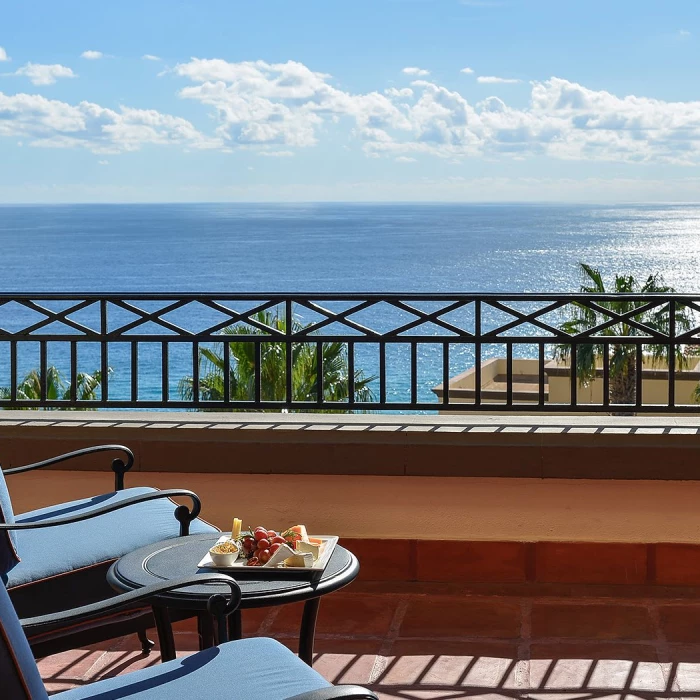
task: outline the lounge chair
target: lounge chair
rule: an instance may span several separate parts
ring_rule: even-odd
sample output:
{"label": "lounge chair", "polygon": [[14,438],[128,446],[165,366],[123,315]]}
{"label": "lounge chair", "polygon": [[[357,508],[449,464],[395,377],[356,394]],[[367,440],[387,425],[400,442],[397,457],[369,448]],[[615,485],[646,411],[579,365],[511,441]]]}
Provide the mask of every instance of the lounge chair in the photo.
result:
{"label": "lounge chair", "polygon": [[[112,597],[116,594],[106,583],[106,572],[113,561],[127,552],[148,544],[181,535],[214,532],[219,530],[198,518],[201,506],[198,497],[190,491],[181,489],[160,490],[148,487],[124,488],[124,475],[132,466],[135,458],[128,448],[118,445],[102,445],[69,453],[34,464],[5,470],[4,475],[16,475],[99,452],[117,451],[122,455],[112,461],[116,490],[98,496],[54,505],[14,516],[4,477],[0,470],[0,508],[4,513],[3,521],[14,528],[0,534],[3,539],[9,538],[19,561],[14,568],[7,567],[5,582],[13,604],[20,617],[43,615],[82,606]],[[28,638],[36,657],[40,657],[80,645],[94,643],[133,632],[138,634],[146,654],[152,645],[144,631],[154,625],[150,608],[142,605],[110,616],[98,616],[92,621],[84,620],[81,625],[68,627],[55,623],[34,627]],[[178,505],[170,499],[183,496],[192,506]]]}

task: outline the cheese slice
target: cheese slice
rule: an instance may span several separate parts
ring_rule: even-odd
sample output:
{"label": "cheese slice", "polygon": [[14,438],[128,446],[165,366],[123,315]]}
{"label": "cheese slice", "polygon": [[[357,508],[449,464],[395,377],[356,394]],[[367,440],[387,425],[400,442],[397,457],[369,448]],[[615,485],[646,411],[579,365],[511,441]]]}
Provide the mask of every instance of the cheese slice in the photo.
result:
{"label": "cheese slice", "polygon": [[286,544],[281,544],[277,550],[263,566],[264,567],[273,567],[278,566],[284,563],[284,561],[295,554],[294,550]]}
{"label": "cheese slice", "polygon": [[297,552],[292,556],[286,559],[284,563],[286,567],[307,568],[312,568],[314,561],[312,553],[301,553]]}
{"label": "cheese slice", "polygon": [[305,553],[309,553],[313,556],[313,560],[316,561],[320,555],[321,545],[303,541],[298,541],[296,544],[296,552],[301,554]]}
{"label": "cheese slice", "polygon": [[233,519],[231,539],[235,540],[239,538],[241,533],[242,525],[242,520],[237,518]]}

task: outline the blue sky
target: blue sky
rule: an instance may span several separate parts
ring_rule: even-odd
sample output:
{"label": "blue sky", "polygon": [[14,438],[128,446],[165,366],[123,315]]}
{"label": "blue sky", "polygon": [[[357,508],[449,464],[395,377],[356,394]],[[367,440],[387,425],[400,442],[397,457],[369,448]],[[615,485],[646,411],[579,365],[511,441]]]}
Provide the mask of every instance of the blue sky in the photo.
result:
{"label": "blue sky", "polygon": [[299,0],[167,2],[142,0],[105,3],[4,0],[0,24],[0,202],[177,201],[700,201],[700,4],[695,0],[644,1],[488,0]]}

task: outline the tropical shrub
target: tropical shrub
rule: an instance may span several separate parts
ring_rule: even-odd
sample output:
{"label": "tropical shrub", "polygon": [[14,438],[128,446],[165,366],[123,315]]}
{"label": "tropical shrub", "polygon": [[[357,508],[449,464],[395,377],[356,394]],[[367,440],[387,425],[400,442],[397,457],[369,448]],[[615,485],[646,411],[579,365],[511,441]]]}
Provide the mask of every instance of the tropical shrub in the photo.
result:
{"label": "tropical shrub", "polygon": [[[265,335],[265,331],[258,327],[245,324],[224,328],[222,333],[233,339],[223,341],[228,343],[230,356],[229,378],[225,377],[223,349],[199,348],[199,394],[202,401],[224,401],[224,381],[229,381],[230,397],[232,401],[252,401],[255,395],[255,342],[234,339],[239,335]],[[269,341],[262,342],[260,352],[260,396],[262,401],[284,401],[286,393],[286,346],[270,337]],[[349,393],[347,345],[340,342],[323,342],[322,348],[323,394],[326,401],[341,402],[347,400]],[[301,342],[292,345],[292,394],[295,401],[316,401],[318,385],[318,363],[315,343]],[[253,318],[259,325],[285,333],[287,328],[286,319],[277,313],[267,310],[256,313]],[[366,376],[362,370],[355,370],[354,375],[356,401],[374,401],[370,385],[376,377]],[[179,382],[179,393],[184,400],[191,401],[194,396],[194,380],[189,375]],[[307,327],[296,318],[292,318],[292,330],[295,334]]]}
{"label": "tropical shrub", "polygon": [[[610,374],[610,403],[634,405],[636,398],[637,350],[635,345],[620,342],[607,345],[595,342],[596,336],[631,337],[645,335],[644,331],[623,320],[604,327],[591,337],[592,343],[577,343],[576,368],[579,383],[583,386],[587,385],[596,377],[596,371],[608,347]],[[600,270],[581,263],[581,270],[584,278],[579,291],[586,294],[662,294],[675,292],[674,288],[666,284],[660,274],[650,275],[642,284],[631,275],[615,275],[611,289],[606,289]],[[627,314],[639,308],[640,312],[632,316],[632,320],[661,333],[668,334],[671,322],[670,303],[644,310],[648,302],[621,297],[612,301],[596,300],[597,307],[622,315]],[[610,321],[610,317],[603,312],[576,302],[570,305],[573,310],[569,318],[560,325],[560,329],[570,334],[578,334]],[[666,343],[643,344],[643,352],[655,363],[668,365],[669,347]],[[677,334],[690,330],[694,326],[692,312],[686,307],[677,304],[675,311],[675,329]],[[688,365],[689,355],[685,346],[677,345],[674,349],[676,367],[682,369]],[[561,344],[555,348],[555,359],[570,363],[571,345]]]}

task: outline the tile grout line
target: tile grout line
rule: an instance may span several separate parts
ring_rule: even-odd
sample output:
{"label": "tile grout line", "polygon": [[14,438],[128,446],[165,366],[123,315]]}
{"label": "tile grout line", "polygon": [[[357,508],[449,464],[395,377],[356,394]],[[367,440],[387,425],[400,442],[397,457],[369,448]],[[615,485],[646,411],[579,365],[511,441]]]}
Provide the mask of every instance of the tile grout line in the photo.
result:
{"label": "tile grout line", "polygon": [[409,605],[409,598],[404,596],[398,603],[388,631],[379,649],[374,661],[368,680],[369,684],[375,683],[385,672],[387,668],[387,657],[391,651],[393,644],[397,639]]}
{"label": "tile grout line", "polygon": [[[521,620],[520,641],[518,645],[517,653],[518,659],[516,668],[522,668],[522,680],[524,683],[524,692],[529,695],[530,689],[530,672],[532,625],[532,601],[528,599],[521,599]],[[517,670],[516,683],[519,688],[521,678],[520,674]]]}
{"label": "tile grout line", "polygon": [[[669,677],[676,665],[670,662],[671,656],[669,643],[661,625],[660,611],[657,604],[649,604],[648,611],[651,619],[654,625],[656,634],[656,639],[657,655],[659,659],[659,664],[661,672],[666,688],[666,692],[680,692],[677,679],[674,672],[674,678]],[[662,661],[664,659],[669,661]]]}
{"label": "tile grout line", "polygon": [[[601,647],[612,647],[622,644],[632,647],[658,646],[654,639],[626,639],[622,638],[602,639],[594,639],[587,637],[538,636],[538,642],[545,644],[561,644],[565,648],[567,644],[575,645],[592,642]],[[520,638],[504,637],[495,637],[479,635],[465,635],[415,636],[408,635],[400,637],[403,641],[420,641],[430,643],[437,642],[494,643],[506,643]],[[320,633],[315,638],[328,641],[352,639],[358,641],[372,642],[379,640],[385,640],[385,636],[370,635]],[[289,632],[277,633],[277,637],[287,639],[294,639],[299,635]]]}

